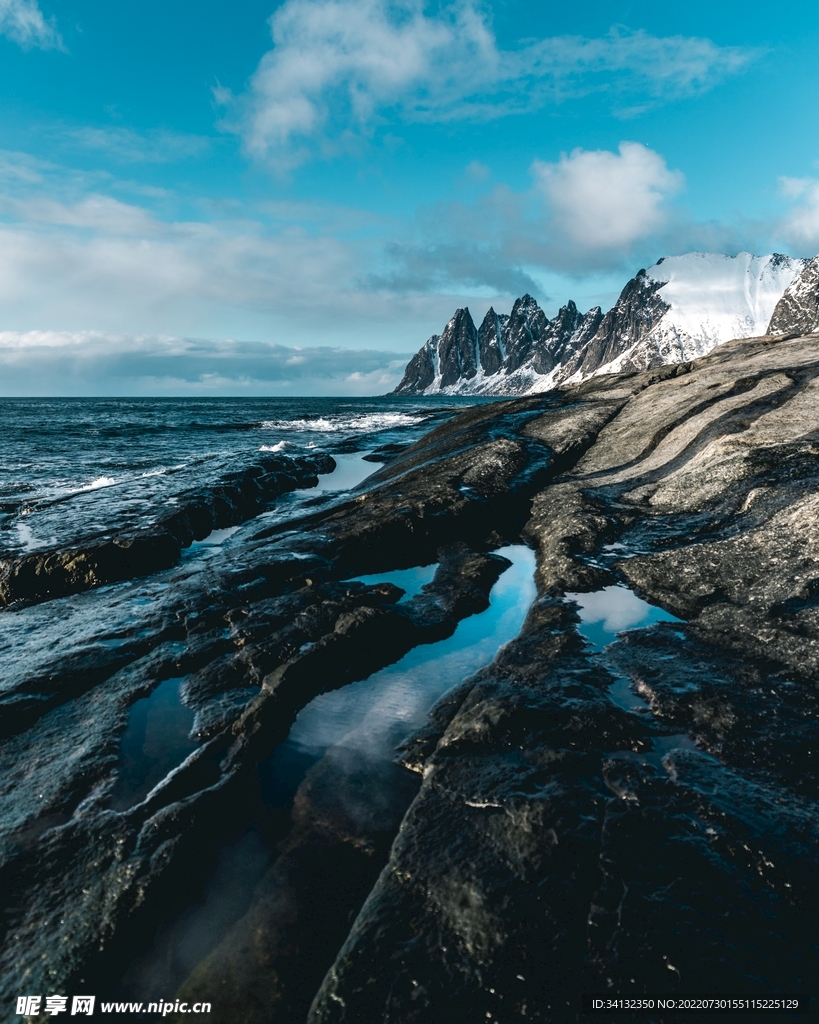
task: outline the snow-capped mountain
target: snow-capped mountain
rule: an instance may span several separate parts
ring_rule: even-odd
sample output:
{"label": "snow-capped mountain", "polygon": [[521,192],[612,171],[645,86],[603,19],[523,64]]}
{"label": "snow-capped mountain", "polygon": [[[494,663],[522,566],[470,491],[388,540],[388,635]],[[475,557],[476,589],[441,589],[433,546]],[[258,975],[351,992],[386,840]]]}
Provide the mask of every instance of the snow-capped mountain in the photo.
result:
{"label": "snow-capped mountain", "polygon": [[[395,394],[525,394],[548,390],[560,384],[599,373],[647,368],[697,358],[728,339],[764,335],[784,292],[804,277],[815,263],[819,280],[819,263],[775,254],[759,257],[744,252],[734,256],[697,252],[663,259],[628,282],[613,308],[604,315],[598,306],[582,315],[571,300],[551,321],[529,294],[516,301],[509,316],[489,310],[477,330],[468,309],[459,309],[440,335],[432,336],[410,362]],[[816,283],[806,282],[793,301],[801,310],[816,292]]]}
{"label": "snow-capped mountain", "polygon": [[767,332],[772,335],[789,334],[806,334],[819,332],[819,255],[810,260],[801,272],[791,281],[775,308]]}

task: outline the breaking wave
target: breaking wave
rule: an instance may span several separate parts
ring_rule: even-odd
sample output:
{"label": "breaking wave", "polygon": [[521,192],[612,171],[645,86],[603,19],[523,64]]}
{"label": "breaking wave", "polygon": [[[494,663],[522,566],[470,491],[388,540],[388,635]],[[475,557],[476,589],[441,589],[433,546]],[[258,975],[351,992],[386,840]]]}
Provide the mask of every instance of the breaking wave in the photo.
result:
{"label": "breaking wave", "polygon": [[408,426],[422,423],[427,417],[419,414],[397,413],[384,412],[350,416],[304,418],[292,420],[278,420],[262,421],[262,428],[291,431],[303,431],[326,433],[344,430],[366,432]]}

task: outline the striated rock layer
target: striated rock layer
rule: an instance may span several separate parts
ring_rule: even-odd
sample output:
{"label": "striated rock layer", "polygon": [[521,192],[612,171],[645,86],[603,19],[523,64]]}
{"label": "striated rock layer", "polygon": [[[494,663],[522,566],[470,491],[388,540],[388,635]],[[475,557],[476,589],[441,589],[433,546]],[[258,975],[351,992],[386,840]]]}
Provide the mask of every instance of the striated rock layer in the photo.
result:
{"label": "striated rock layer", "polygon": [[38,602],[88,590],[98,586],[149,575],[176,564],[183,548],[208,536],[213,530],[234,526],[256,516],[278,496],[298,488],[316,486],[319,473],[333,472],[336,464],[330,455],[309,458],[281,456],[269,457],[241,473],[231,474],[213,487],[205,487],[181,494],[175,511],[158,519],[154,526],[93,540],[81,548],[41,551],[0,561],[0,607],[22,602]]}
{"label": "striated rock layer", "polygon": [[[141,941],[207,870],[221,844],[252,818],[256,767],[285,737],[296,714],[314,695],[370,674],[415,646],[450,635],[460,620],[483,608],[504,564],[491,550],[522,536],[536,550],[538,596],[519,637],[434,707],[428,725],[405,743],[394,776],[379,786],[338,750],[311,768],[276,839],[279,848],[246,911],[181,986],[185,998],[213,998],[216,1021],[289,1023],[309,1017],[311,1024],[420,1024],[578,1020],[581,994],[819,992],[819,961],[804,932],[819,911],[819,733],[816,682],[819,658],[819,336],[734,341],[697,361],[604,377],[536,396],[471,408],[400,454],[345,503],[258,533],[206,576],[185,581],[129,635],[88,638],[73,657],[45,652],[37,675],[4,681],[4,735],[0,747],[1,1004],[9,1007],[20,992],[105,991]],[[184,676],[183,699],[196,716],[197,749],[140,802],[117,810],[118,744],[129,706],[161,681]],[[582,641],[572,595],[625,586],[684,621],[632,632],[601,652]],[[438,561],[436,577],[416,598],[398,603],[399,589],[345,579]],[[69,600],[121,600],[115,587]],[[471,335],[463,321],[452,343]]]}

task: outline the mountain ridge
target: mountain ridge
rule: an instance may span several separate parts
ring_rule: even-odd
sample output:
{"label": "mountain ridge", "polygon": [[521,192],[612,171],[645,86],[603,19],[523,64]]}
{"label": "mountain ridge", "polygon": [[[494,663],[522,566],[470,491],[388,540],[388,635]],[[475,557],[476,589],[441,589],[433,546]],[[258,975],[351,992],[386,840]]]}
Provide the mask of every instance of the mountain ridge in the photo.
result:
{"label": "mountain ridge", "polygon": [[393,394],[450,394],[521,395],[537,393],[600,373],[639,370],[698,358],[725,341],[766,334],[771,324],[783,326],[780,332],[819,330],[819,256],[812,261],[776,253],[759,257],[746,252],[730,255],[694,252],[662,259],[627,282],[613,307],[604,314],[598,305],[582,314],[570,299],[551,321],[529,293],[516,300],[510,314],[499,314],[491,306],[477,328],[467,306],[457,310],[440,335],[433,335],[412,358]]}

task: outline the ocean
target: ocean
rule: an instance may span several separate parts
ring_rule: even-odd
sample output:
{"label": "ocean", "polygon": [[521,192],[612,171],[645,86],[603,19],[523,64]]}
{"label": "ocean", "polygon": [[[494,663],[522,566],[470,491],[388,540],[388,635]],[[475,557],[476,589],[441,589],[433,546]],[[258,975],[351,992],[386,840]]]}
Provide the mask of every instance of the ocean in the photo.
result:
{"label": "ocean", "polygon": [[[181,493],[195,487],[214,484],[227,473],[245,468],[269,452],[297,455],[328,453],[338,458],[340,472],[321,482],[324,488],[343,490],[378,468],[378,464],[361,463],[361,457],[389,445],[412,443],[435,424],[480,399],[381,398],[365,399],[303,398],[246,399],[0,399],[0,560],[32,552],[68,547],[115,532],[146,526]],[[301,496],[285,501],[290,515]]]}

